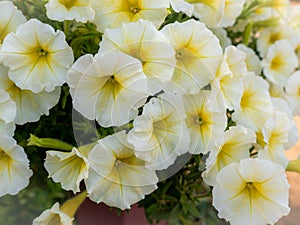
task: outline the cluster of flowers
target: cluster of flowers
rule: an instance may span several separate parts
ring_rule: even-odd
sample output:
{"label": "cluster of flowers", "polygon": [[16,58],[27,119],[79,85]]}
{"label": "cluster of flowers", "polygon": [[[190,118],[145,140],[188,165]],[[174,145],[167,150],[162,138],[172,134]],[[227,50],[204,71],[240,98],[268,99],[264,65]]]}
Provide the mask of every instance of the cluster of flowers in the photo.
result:
{"label": "cluster of flowers", "polygon": [[[206,170],[201,174],[205,182],[213,188],[213,204],[220,216],[234,224],[273,224],[284,215],[289,214],[288,199],[289,186],[285,173],[289,162],[283,151],[296,144],[298,135],[293,116],[300,115],[300,71],[298,71],[300,59],[300,8],[291,8],[288,0],[272,1],[265,0],[215,1],[176,0],[148,1],[108,0],[50,0],[46,5],[48,18],[59,21],[72,20],[84,23],[91,20],[103,34],[98,54],[86,54],[74,61],[73,53],[65,39],[65,34],[34,18],[27,21],[20,11],[9,1],[1,1],[0,27],[2,31],[0,38],[0,176],[2,181],[0,185],[0,196],[17,193],[28,185],[32,173],[26,154],[13,138],[15,125],[36,121],[58,103],[60,96],[60,86],[65,83],[69,85],[74,108],[87,119],[96,120],[101,127],[126,127],[91,144],[72,148],[71,152],[48,151],[44,165],[51,178],[66,190],[80,192],[80,182],[84,181],[88,197],[97,203],[101,202],[125,210],[155,190],[159,179],[155,171],[169,168],[179,156],[187,153],[206,155]],[[74,213],[69,214],[56,204],[34,220],[33,224],[72,224]],[[181,11],[192,18],[182,23],[176,22],[161,27],[171,7],[176,13]],[[231,39],[227,37],[227,31],[244,31],[243,44],[233,45]],[[247,47],[251,38],[256,39],[256,49]],[[269,29],[263,24],[272,25]],[[258,32],[252,33],[256,26]]]}

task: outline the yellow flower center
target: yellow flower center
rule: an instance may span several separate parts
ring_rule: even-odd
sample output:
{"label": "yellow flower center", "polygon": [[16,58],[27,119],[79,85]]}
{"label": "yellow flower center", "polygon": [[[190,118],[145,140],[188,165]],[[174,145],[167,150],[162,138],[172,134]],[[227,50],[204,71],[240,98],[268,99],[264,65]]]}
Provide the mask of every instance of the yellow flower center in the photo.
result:
{"label": "yellow flower center", "polygon": [[49,52],[43,49],[40,49],[38,52],[38,56],[43,57],[43,56],[47,56],[48,53]]}
{"label": "yellow flower center", "polygon": [[133,14],[136,14],[140,12],[141,11],[141,7],[139,5],[138,1],[128,1],[128,7],[129,11]]}
{"label": "yellow flower center", "polygon": [[72,8],[77,2],[77,0],[59,0],[59,4],[60,3],[66,7],[68,9]]}
{"label": "yellow flower center", "polygon": [[270,66],[272,70],[278,70],[282,65],[282,60],[280,56],[277,56],[273,58],[271,62],[271,66]]}
{"label": "yellow flower center", "polygon": [[4,151],[0,149],[0,160],[2,160],[10,157],[4,152]]}
{"label": "yellow flower center", "polygon": [[271,35],[269,39],[269,44],[273,44],[277,41],[281,39],[281,35],[279,33],[275,33]]}

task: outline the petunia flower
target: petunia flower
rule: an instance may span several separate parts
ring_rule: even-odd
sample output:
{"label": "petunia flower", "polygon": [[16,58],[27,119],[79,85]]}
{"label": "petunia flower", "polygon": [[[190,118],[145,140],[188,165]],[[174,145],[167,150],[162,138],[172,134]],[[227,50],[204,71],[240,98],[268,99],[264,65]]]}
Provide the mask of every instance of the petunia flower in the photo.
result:
{"label": "petunia flower", "polygon": [[189,152],[193,154],[207,153],[213,149],[218,149],[219,145],[222,140],[223,134],[226,128],[227,122],[227,118],[226,114],[225,109],[221,112],[217,112],[211,111],[209,104],[216,104],[213,102],[209,102],[206,95],[209,95],[209,91],[202,91],[198,94],[194,95],[184,95],[183,97],[186,115],[186,121],[188,130],[189,128],[190,138],[191,142]]}
{"label": "petunia flower", "polygon": [[217,176],[217,182],[213,189],[213,206],[217,209],[219,217],[225,219],[230,222],[231,225],[238,225],[242,224],[247,225],[259,225],[274,224],[283,216],[287,215],[290,211],[288,204],[288,191],[290,186],[288,183],[284,168],[283,167],[268,160],[258,159],[244,159],[237,163],[233,163],[222,169]]}
{"label": "petunia flower", "polygon": [[263,59],[262,63],[263,71],[267,78],[272,82],[282,87],[286,85],[287,81],[290,76],[298,66],[298,59],[292,47],[287,41],[283,40],[277,42],[269,48],[266,58]]}
{"label": "petunia flower", "polygon": [[193,15],[198,18],[199,18],[200,21],[205,23],[209,28],[219,28],[221,24],[221,20],[224,15],[225,5],[226,0],[215,0],[207,1],[191,0],[187,0],[187,2],[192,4],[194,6],[194,10]]}
{"label": "petunia flower", "polygon": [[141,62],[136,59],[119,51],[113,51],[106,54],[99,54],[94,57],[91,55],[85,55],[78,59],[71,68],[68,75],[68,83],[70,87],[70,92],[73,99],[73,105],[75,109],[79,111],[82,115],[91,120],[96,119],[100,125],[105,127],[122,125],[128,122],[137,116],[138,112],[138,108],[144,104],[149,94],[146,77],[143,71]]}
{"label": "petunia flower", "polygon": [[267,119],[273,115],[273,107],[270,96],[268,90],[269,87],[266,81],[260,77],[253,75],[242,76],[242,82],[243,84],[241,88],[243,90],[241,99],[239,104],[234,106],[234,112],[232,115],[232,120],[238,124],[243,125],[256,131],[263,126]]}
{"label": "petunia flower", "polygon": [[154,25],[150,22],[145,20],[139,20],[138,22],[132,23],[123,23],[120,28],[112,29],[106,29],[101,42],[99,52],[105,54],[111,51],[121,51],[139,60],[142,64],[145,75],[149,78],[148,81],[149,90],[152,95],[162,90],[163,86],[171,79],[175,65],[175,52],[172,46],[164,35],[156,29]]}
{"label": "petunia flower", "polygon": [[201,174],[205,182],[213,187],[216,183],[216,177],[219,172],[226,166],[232,163],[237,163],[241,161],[240,160],[251,157],[249,151],[252,145],[256,140],[256,136],[253,130],[238,125],[232,127],[224,133],[224,136],[220,138],[220,143],[218,148],[214,149],[210,152],[209,156],[206,160],[206,170]]}
{"label": "petunia flower", "polygon": [[188,21],[181,23],[176,22],[165,26],[161,31],[169,40],[175,49],[176,65],[172,79],[172,81],[185,90],[190,94],[195,94],[197,93],[212,80],[214,79],[216,71],[221,61],[222,55],[222,49],[216,36],[201,22],[193,20],[188,20]]}
{"label": "petunia flower", "polygon": [[80,191],[79,187],[80,183],[83,179],[87,179],[88,175],[88,165],[87,156],[84,156],[77,148],[73,148],[71,152],[47,151],[47,154],[44,165],[51,178],[56,182],[60,182],[64,190],[71,190],[75,193]]}
{"label": "petunia flower", "polygon": [[189,150],[190,138],[185,119],[186,117],[183,103],[180,97],[170,94],[165,93],[158,96],[158,98],[152,98],[149,102],[144,105],[142,114],[134,119],[133,124],[133,128],[128,135],[128,142],[134,146],[135,155],[146,162],[146,166],[150,168],[150,169],[159,170],[168,168],[175,160],[178,156],[188,152]]}
{"label": "petunia flower", "polygon": [[289,78],[287,82],[287,85],[285,86],[286,94],[285,96],[288,102],[289,106],[292,110],[293,111],[293,115],[300,115],[300,71],[296,71],[296,72],[292,74]]}
{"label": "petunia flower", "polygon": [[284,144],[288,143],[289,139],[288,136],[293,124],[292,120],[290,120],[286,114],[287,113],[276,111],[273,116],[268,119],[261,130],[257,134],[258,139],[257,143],[259,144],[261,148],[258,148],[258,158],[268,159],[283,166],[285,169],[288,164],[288,159],[284,153]]}
{"label": "petunia flower", "polygon": [[22,12],[15,7],[11,1],[0,1],[1,14],[0,17],[0,48],[2,44],[5,37],[10,33],[16,31],[17,27],[22,24],[26,22],[26,19]]}
{"label": "petunia flower", "polygon": [[154,171],[147,169],[143,160],[136,158],[133,148],[127,141],[127,135],[124,131],[111,135],[99,140],[89,154],[88,161],[90,165],[89,170],[89,175],[85,182],[88,194],[90,199],[98,203],[103,202],[108,205],[113,207],[117,207],[123,210],[130,208],[131,205],[143,199],[145,195],[151,193],[157,188],[156,184],[158,179]]}
{"label": "petunia flower", "polygon": [[121,27],[122,23],[126,23],[135,22],[141,19],[148,20],[154,23],[157,28],[161,25],[168,14],[169,0],[162,0],[158,1],[152,0],[115,0],[91,0],[92,7],[93,7],[96,13],[95,18],[93,21],[97,26],[97,28],[100,32],[104,32],[106,28],[114,28]]}
{"label": "petunia flower", "polygon": [[73,56],[72,49],[70,48],[65,40],[65,35],[60,31],[55,32],[51,26],[43,23],[36,19],[32,19],[18,27],[15,33],[8,34],[3,43],[0,53],[0,59],[9,69],[8,76],[19,88],[29,90],[35,93],[38,93],[42,91],[50,92],[54,90],[56,86],[60,86],[67,81],[66,80],[67,70],[73,61]]}
{"label": "petunia flower", "polygon": [[48,93],[48,92],[33,93],[32,91],[27,90],[23,90],[17,87],[8,77],[8,68],[0,64],[0,88],[4,90],[8,93],[10,97],[13,101],[16,107],[16,113],[9,115],[12,117],[14,114],[14,118],[13,122],[20,125],[24,124],[28,122],[34,122],[39,120],[42,115],[49,115],[49,110],[58,103],[60,96],[61,90],[60,92],[60,87],[56,87],[54,91]]}
{"label": "petunia flower", "polygon": [[234,46],[228,46],[225,50],[222,61],[219,66],[217,70],[215,79],[211,83],[211,92],[209,98],[209,102],[215,102],[218,104],[210,104],[213,106],[212,110],[220,112],[223,108],[223,106],[233,111],[234,105],[240,104],[242,93],[243,91],[242,86],[242,82],[241,77],[247,75],[247,69],[245,61],[245,57],[246,57],[245,53],[239,50]]}
{"label": "petunia flower", "polygon": [[60,209],[59,203],[55,203],[52,207],[51,209],[48,209],[43,212],[40,216],[34,219],[33,224],[34,225],[73,225],[73,221],[74,219],[69,217],[69,216]]}
{"label": "petunia flower", "polygon": [[85,22],[93,20],[95,16],[95,12],[90,2],[90,0],[49,0],[47,4],[45,4],[46,12],[48,18],[58,21],[71,20],[75,19],[77,21],[85,23]]}
{"label": "petunia flower", "polygon": [[262,70],[261,63],[260,59],[259,58],[252,48],[250,48],[246,46],[243,44],[239,44],[238,46],[237,44],[237,49],[238,49],[246,54],[245,63],[246,63],[247,71],[254,72],[256,76],[257,75],[260,75]]}
{"label": "petunia flower", "polygon": [[273,45],[278,41],[283,40],[291,40],[293,33],[291,27],[282,24],[276,27],[267,28],[263,29],[257,39],[257,49],[261,57],[266,57],[268,52],[269,48]]}
{"label": "petunia flower", "polygon": [[240,15],[243,9],[246,0],[226,0],[225,3],[224,10],[224,14],[221,20],[221,27],[228,27],[234,25],[238,16]]}
{"label": "petunia flower", "polygon": [[8,136],[1,132],[0,137],[0,166],[1,164],[0,177],[1,181],[0,188],[0,196],[7,195],[5,194],[15,195],[21,190],[28,186],[29,182],[29,178],[31,177],[33,173],[29,168],[29,162],[23,148],[17,144],[15,140],[10,136]]}
{"label": "petunia flower", "polygon": [[210,28],[210,29],[213,33],[218,39],[223,50],[224,51],[228,46],[232,45],[232,41],[231,40],[228,36],[228,35],[227,31],[223,28]]}

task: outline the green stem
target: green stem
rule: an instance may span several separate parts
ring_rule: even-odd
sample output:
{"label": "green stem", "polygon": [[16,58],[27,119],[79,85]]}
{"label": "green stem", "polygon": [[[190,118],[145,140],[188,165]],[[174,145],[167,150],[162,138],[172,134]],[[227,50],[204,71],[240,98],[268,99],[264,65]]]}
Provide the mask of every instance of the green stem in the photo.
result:
{"label": "green stem", "polygon": [[30,134],[30,138],[26,141],[28,141],[27,146],[35,146],[43,148],[56,149],[60,150],[71,151],[73,148],[73,146],[69,144],[56,139],[48,138],[39,138],[32,134]]}
{"label": "green stem", "polygon": [[64,20],[64,33],[66,37],[68,36],[70,28],[71,22],[70,20]]}
{"label": "green stem", "polygon": [[252,32],[253,24],[251,23],[249,23],[246,27],[244,31],[243,40],[243,44],[247,46],[249,45],[250,40]]}

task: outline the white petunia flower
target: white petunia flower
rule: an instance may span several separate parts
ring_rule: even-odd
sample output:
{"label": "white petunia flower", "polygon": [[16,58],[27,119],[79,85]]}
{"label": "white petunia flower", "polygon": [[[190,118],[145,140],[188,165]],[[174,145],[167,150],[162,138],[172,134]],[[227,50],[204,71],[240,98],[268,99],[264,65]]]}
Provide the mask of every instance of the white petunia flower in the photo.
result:
{"label": "white petunia flower", "polygon": [[202,91],[198,94],[194,95],[184,95],[183,97],[186,115],[186,120],[187,126],[189,130],[191,142],[189,152],[193,154],[207,153],[213,149],[217,149],[222,139],[227,123],[227,118],[226,114],[225,109],[221,112],[214,112],[209,109],[213,108],[208,104],[216,104],[213,102],[208,102],[207,95],[209,95],[209,91]]}
{"label": "white petunia flower", "polygon": [[228,27],[234,25],[238,16],[240,15],[243,9],[244,3],[245,5],[246,0],[225,0],[224,15],[221,20],[221,27]]}
{"label": "white petunia flower", "polygon": [[87,179],[88,175],[88,165],[87,158],[77,148],[73,148],[71,152],[47,151],[47,154],[44,165],[51,178],[56,182],[60,182],[64,190],[71,190],[75,193],[80,191],[79,187],[80,183],[83,179]]}
{"label": "white petunia flower", "polygon": [[236,48],[242,51],[246,54],[245,63],[246,63],[247,71],[254,72],[256,76],[257,75],[260,75],[262,70],[261,66],[261,62],[259,58],[252,48],[250,48],[242,44],[239,44]]}
{"label": "white petunia flower", "polygon": [[300,115],[300,71],[297,71],[291,75],[289,79],[288,78],[287,85],[285,86],[286,94],[286,98],[293,112],[293,115]]}
{"label": "white petunia flower", "polygon": [[169,2],[171,0],[162,0],[158,1],[152,0],[115,0],[91,0],[92,7],[93,7],[96,13],[95,18],[93,21],[97,26],[97,28],[100,32],[104,32],[105,28],[115,28],[119,27],[124,23],[135,22],[141,19],[148,20],[154,23],[157,28],[161,25],[168,14]]}
{"label": "white petunia flower", "polygon": [[49,0],[49,2],[45,5],[47,17],[53,20],[60,21],[68,20],[72,20],[74,19],[77,21],[85,23],[85,22],[93,20],[95,16],[95,12],[92,6],[91,5],[90,0]]}
{"label": "white petunia flower", "polygon": [[98,141],[98,142],[89,154],[88,161],[90,165],[89,170],[89,175],[85,182],[89,198],[97,203],[102,202],[110,206],[117,207],[123,210],[130,208],[131,205],[143,199],[145,195],[151,193],[157,188],[156,183],[159,181],[154,171],[149,170],[144,166],[145,162],[135,157],[133,148],[127,141],[127,135],[124,130],[120,132],[106,137]]}
{"label": "white petunia flower", "polygon": [[11,98],[7,92],[3,90],[0,90],[0,120],[2,120],[6,122],[7,123],[13,122],[15,118],[17,112],[17,108],[15,103]]}
{"label": "white petunia flower", "polygon": [[135,118],[133,122],[133,128],[128,135],[128,142],[134,146],[136,156],[146,162],[146,166],[152,169],[156,170],[166,169],[175,161],[176,157],[189,151],[190,138],[188,129],[185,120],[186,117],[183,103],[181,98],[177,96],[165,93],[158,96],[158,98],[153,98],[144,106],[142,115]]}
{"label": "white petunia flower", "polygon": [[289,40],[291,39],[293,34],[292,30],[289,26],[285,25],[281,25],[275,28],[273,27],[263,29],[257,39],[257,49],[260,54],[261,57],[266,57],[268,52],[269,48],[273,45],[278,41],[283,40]]}
{"label": "white petunia flower", "polygon": [[172,79],[172,81],[184,89],[188,94],[195,94],[197,93],[212,80],[214,79],[216,71],[221,61],[222,53],[222,49],[216,36],[201,22],[193,20],[188,20],[188,21],[181,23],[176,22],[165,26],[161,31],[169,40],[175,49],[176,65]]}
{"label": "white petunia flower", "polygon": [[65,40],[65,35],[60,31],[55,32],[51,26],[43,23],[36,19],[32,19],[18,27],[15,33],[10,33],[4,40],[0,53],[0,59],[5,66],[9,67],[8,76],[16,85],[22,89],[30,90],[36,93],[43,91],[52,92],[56,86],[60,86],[67,81],[66,80],[67,70],[73,61],[73,56],[72,49],[70,48]]}
{"label": "white petunia flower", "polygon": [[288,204],[288,191],[290,186],[288,183],[284,168],[283,167],[268,160],[258,159],[244,159],[239,163],[233,163],[222,169],[217,176],[217,182],[213,189],[213,205],[219,213],[218,216],[225,219],[230,222],[231,225],[259,225],[274,224],[283,216],[287,215],[290,211]]}
{"label": "white petunia flower", "polygon": [[13,138],[2,133],[0,135],[0,163],[1,167],[0,172],[0,177],[1,181],[0,188],[0,196],[7,195],[5,194],[15,195],[21,190],[28,186],[29,182],[29,178],[31,177],[33,173],[29,168],[29,162],[23,148],[19,146]]}
{"label": "white petunia flower", "polygon": [[243,90],[242,88],[242,83],[241,76],[245,76],[247,73],[247,68],[245,63],[245,59],[246,55],[235,47],[233,46],[228,46],[225,50],[221,64],[220,64],[216,74],[216,78],[211,83],[212,91],[209,97],[209,101],[212,102],[216,101],[218,103],[211,106],[217,106],[211,109],[219,112],[223,107],[224,104],[226,108],[232,110],[235,105],[240,104],[241,99]]}
{"label": "white petunia flower", "polygon": [[73,221],[74,219],[69,217],[68,215],[61,211],[60,206],[59,208],[59,203],[55,203],[52,207],[51,209],[48,209],[43,212],[39,217],[35,218],[32,225],[73,225]]}
{"label": "white petunia flower", "polygon": [[230,164],[240,162],[240,160],[250,157],[250,151],[251,146],[256,140],[256,136],[253,130],[246,128],[242,126],[234,126],[227,130],[224,135],[221,139],[220,143],[217,149],[211,151],[206,161],[206,170],[201,174],[205,182],[213,187],[216,183],[216,178],[217,174],[221,171],[221,169]]}
{"label": "white petunia flower", "polygon": [[143,71],[141,63],[136,59],[119,51],[113,51],[106,54],[98,54],[94,57],[91,55],[85,55],[78,59],[69,71],[68,78],[68,83],[70,87],[70,92],[73,99],[73,105],[75,109],[79,111],[82,115],[91,120],[96,119],[100,125],[105,127],[122,125],[128,122],[137,116],[138,112],[138,108],[144,104],[149,94],[146,77]]}
{"label": "white petunia flower", "polygon": [[270,96],[268,90],[269,87],[267,82],[262,78],[258,76],[247,75],[242,77],[242,81],[243,85],[242,84],[243,93],[239,105],[234,105],[234,112],[232,115],[232,120],[240,124],[252,129],[256,131],[263,126],[267,119],[273,115],[273,107]]}
{"label": "white petunia flower", "polygon": [[213,28],[219,28],[221,24],[222,17],[224,16],[225,4],[226,0],[214,0],[206,1],[208,0],[203,1],[199,0],[186,0],[194,6],[194,10],[193,15],[198,18],[200,19],[200,21],[205,23],[208,27]]}
{"label": "white petunia flower", "polygon": [[282,41],[278,41],[273,45],[269,48],[266,58],[263,59],[262,63],[263,71],[267,78],[272,82],[282,87],[287,84],[287,80],[297,67],[298,65],[298,60],[293,48],[292,47],[287,41],[283,40]]}
{"label": "white petunia flower", "polygon": [[175,12],[182,12],[186,14],[187,16],[191,17],[193,12],[193,5],[189,3],[184,0],[169,0],[172,8]]}
{"label": "white petunia flower", "polygon": [[175,65],[175,52],[172,46],[164,35],[156,29],[154,25],[151,22],[143,20],[139,20],[138,22],[132,23],[123,23],[120,28],[112,29],[106,29],[101,42],[99,52],[103,54],[106,54],[111,51],[119,50],[137,59],[142,63],[144,72],[148,78],[148,83],[151,94],[155,94],[162,90],[163,85],[171,79]]}
{"label": "white petunia flower", "polygon": [[22,24],[26,22],[26,19],[22,12],[15,7],[11,1],[0,1],[1,14],[0,17],[0,48],[1,46],[3,41],[6,36],[10,33],[16,31],[17,27]]}
{"label": "white petunia flower", "polygon": [[283,166],[285,169],[288,164],[288,159],[284,153],[284,144],[288,143],[289,139],[288,138],[289,132],[293,126],[293,122],[289,119],[286,113],[278,111],[274,113],[274,116],[269,118],[266,122],[261,130],[257,134],[258,140],[257,142],[260,146],[258,153],[258,158],[268,159]]}
{"label": "white petunia flower", "polygon": [[28,90],[22,90],[15,85],[8,77],[8,68],[0,64],[0,88],[6,91],[14,102],[16,106],[16,113],[13,122],[20,125],[24,124],[28,122],[33,122],[38,121],[41,115],[49,115],[49,110],[58,103],[60,96],[61,91],[59,86],[55,90],[49,93],[47,92],[34,93]]}

